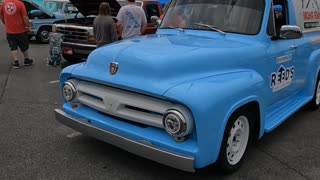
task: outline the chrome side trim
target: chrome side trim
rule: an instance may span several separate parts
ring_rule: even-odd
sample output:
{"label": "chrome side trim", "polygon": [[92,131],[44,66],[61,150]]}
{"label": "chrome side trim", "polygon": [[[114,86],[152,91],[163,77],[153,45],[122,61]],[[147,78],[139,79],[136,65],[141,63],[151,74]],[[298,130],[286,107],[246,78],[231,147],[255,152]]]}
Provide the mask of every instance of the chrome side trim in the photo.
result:
{"label": "chrome side trim", "polygon": [[61,44],[74,45],[74,46],[89,47],[95,48],[98,47],[94,44],[88,44],[74,43],[68,42],[64,42]]}
{"label": "chrome side trim", "polygon": [[185,171],[193,172],[195,171],[194,166],[194,157],[191,156],[178,154],[161,149],[153,145],[143,143],[131,140],[122,136],[104,130],[93,126],[91,124],[83,122],[77,119],[70,116],[59,109],[55,109],[55,115],[57,120],[63,124],[83,133],[113,145],[132,153],[166,165],[175,168]]}
{"label": "chrome side trim", "polygon": [[93,27],[81,26],[76,25],[62,24],[56,24],[56,27],[63,28],[72,28],[77,29],[88,30],[93,29]]}

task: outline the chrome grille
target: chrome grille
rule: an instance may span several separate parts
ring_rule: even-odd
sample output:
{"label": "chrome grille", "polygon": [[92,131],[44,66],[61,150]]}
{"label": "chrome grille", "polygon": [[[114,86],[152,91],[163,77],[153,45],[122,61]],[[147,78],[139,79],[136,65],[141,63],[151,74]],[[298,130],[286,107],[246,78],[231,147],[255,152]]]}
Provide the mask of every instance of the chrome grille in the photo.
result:
{"label": "chrome grille", "polygon": [[104,114],[123,119],[127,120],[156,127],[163,128],[162,119],[164,114],[173,104],[169,102],[147,96],[110,87],[84,81],[79,81],[76,86],[77,91],[78,95],[76,101],[82,104],[92,108]]}
{"label": "chrome grille", "polygon": [[71,40],[84,41],[84,42],[88,40],[88,31],[87,29],[83,29],[75,27],[68,27],[58,26],[56,30],[59,33],[64,34],[64,39],[67,40]]}

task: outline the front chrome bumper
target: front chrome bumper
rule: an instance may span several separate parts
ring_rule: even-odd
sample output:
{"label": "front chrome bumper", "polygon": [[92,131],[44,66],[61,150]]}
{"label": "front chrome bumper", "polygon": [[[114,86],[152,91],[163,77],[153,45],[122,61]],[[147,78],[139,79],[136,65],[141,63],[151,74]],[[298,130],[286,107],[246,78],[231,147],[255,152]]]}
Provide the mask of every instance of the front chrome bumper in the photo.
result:
{"label": "front chrome bumper", "polygon": [[78,47],[84,47],[92,49],[96,49],[97,47],[97,45],[93,44],[88,44],[78,43],[68,42],[64,42],[61,44],[66,45]]}
{"label": "front chrome bumper", "polygon": [[149,144],[145,144],[141,142],[134,141],[122,136],[104,130],[93,126],[90,124],[79,120],[70,116],[59,109],[55,109],[55,115],[57,120],[65,125],[85,134],[91,136],[108,143],[123,149],[127,151],[135,154],[149,159],[166,165],[171,167],[190,172],[194,172],[194,157],[186,155],[179,154],[165,150],[159,148]]}

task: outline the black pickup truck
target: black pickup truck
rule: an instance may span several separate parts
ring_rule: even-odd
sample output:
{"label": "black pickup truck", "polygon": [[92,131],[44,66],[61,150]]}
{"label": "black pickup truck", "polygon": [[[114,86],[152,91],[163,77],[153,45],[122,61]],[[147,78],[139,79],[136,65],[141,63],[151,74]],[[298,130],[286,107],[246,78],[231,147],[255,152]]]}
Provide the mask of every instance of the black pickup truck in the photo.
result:
{"label": "black pickup truck", "polygon": [[[54,22],[52,30],[54,32],[60,33],[64,34],[64,39],[62,43],[62,55],[64,59],[68,61],[73,63],[78,62],[87,58],[90,53],[96,48],[96,40],[93,31],[93,21],[95,17],[98,13],[98,8],[101,2],[108,2],[111,8],[111,15],[115,17],[120,9],[121,5],[125,4],[123,0],[70,0],[73,5],[78,8],[80,13],[86,17],[82,18],[77,18],[59,21]],[[161,6],[159,2],[154,0],[137,0],[135,5],[141,6],[145,11],[148,23],[147,28],[144,34],[150,34],[155,33],[157,28],[155,23],[151,22],[151,16],[156,16],[160,17],[163,12]],[[115,22],[118,21],[114,18]]]}

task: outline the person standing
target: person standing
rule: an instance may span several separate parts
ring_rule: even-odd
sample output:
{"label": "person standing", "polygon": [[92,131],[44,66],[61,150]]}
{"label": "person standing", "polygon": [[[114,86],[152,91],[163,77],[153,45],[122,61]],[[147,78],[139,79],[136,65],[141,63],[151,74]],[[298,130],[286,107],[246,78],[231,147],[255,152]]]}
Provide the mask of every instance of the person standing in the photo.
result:
{"label": "person standing", "polygon": [[98,16],[94,19],[94,23],[93,21],[94,26],[93,28],[97,43],[97,47],[100,47],[106,44],[108,44],[118,40],[117,35],[116,26],[114,21],[110,15],[111,15],[111,9],[108,3],[106,2],[104,2],[100,4],[99,8],[99,12]]}
{"label": "person standing", "polygon": [[16,69],[20,67],[18,59],[18,47],[24,55],[24,65],[27,66],[32,64],[33,60],[29,58],[28,52],[29,46],[28,32],[31,32],[32,28],[28,18],[25,6],[21,1],[17,0],[5,0],[1,7],[0,12],[0,19],[5,25],[7,41],[11,50],[11,54],[14,62],[13,61],[12,67]]}
{"label": "person standing", "polygon": [[138,35],[140,35],[144,33],[147,23],[146,16],[144,10],[140,7],[135,5],[135,0],[127,0],[128,4],[122,7],[119,11],[117,17],[117,21],[118,19],[117,25],[121,34],[121,36],[123,39]]}

